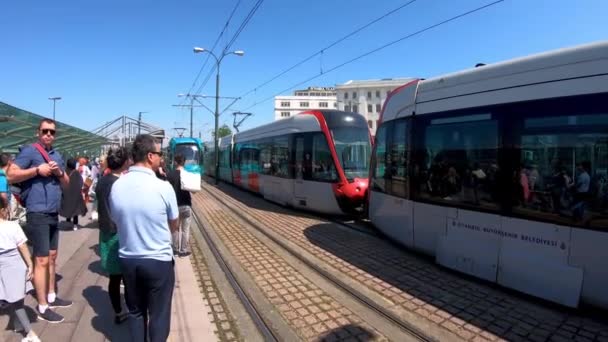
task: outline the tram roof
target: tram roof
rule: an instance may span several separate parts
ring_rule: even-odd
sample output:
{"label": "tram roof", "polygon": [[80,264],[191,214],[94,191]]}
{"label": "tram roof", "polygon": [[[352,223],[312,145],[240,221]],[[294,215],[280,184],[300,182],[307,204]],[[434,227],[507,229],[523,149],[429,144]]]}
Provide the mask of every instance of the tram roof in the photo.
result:
{"label": "tram roof", "polygon": [[[0,102],[0,149],[2,152],[17,153],[20,146],[35,142],[36,137],[36,133],[40,120],[46,118],[44,117],[13,106]],[[99,150],[101,146],[109,143],[108,139],[101,136],[79,128],[60,122],[56,122],[56,126],[58,133],[56,140],[53,147],[63,153],[85,153],[85,151],[92,151]]]}
{"label": "tram roof", "polygon": [[[579,79],[596,76],[608,68],[608,41],[604,41],[551,51],[482,66],[435,77],[429,79],[412,82],[395,90],[386,102],[383,111],[383,121],[411,115],[415,109],[417,115],[451,110],[522,101],[605,91],[605,86],[599,87],[597,82],[588,82],[584,85],[554,87],[557,81],[575,81]],[[533,85],[534,91],[530,90]]]}

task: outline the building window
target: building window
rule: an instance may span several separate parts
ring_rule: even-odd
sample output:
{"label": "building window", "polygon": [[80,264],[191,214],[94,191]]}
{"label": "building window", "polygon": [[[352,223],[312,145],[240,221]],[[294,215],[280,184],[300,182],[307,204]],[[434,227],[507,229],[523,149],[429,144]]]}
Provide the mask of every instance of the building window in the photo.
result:
{"label": "building window", "polygon": [[374,93],[376,94],[376,98],[380,98],[380,91],[378,90]]}
{"label": "building window", "polygon": [[374,128],[373,127],[373,121],[372,120],[368,120],[368,122],[367,122],[370,129]]}
{"label": "building window", "polygon": [[345,105],[344,107],[344,111],[349,112],[350,112],[351,109],[349,105]]}
{"label": "building window", "polygon": [[345,92],[344,95],[344,99],[348,99],[348,92]]}
{"label": "building window", "polygon": [[304,107],[305,108],[309,107],[309,102],[300,102],[300,107]]}
{"label": "building window", "polygon": [[373,108],[372,104],[368,104],[367,107],[367,109],[368,113],[372,113],[373,109]]}
{"label": "building window", "polygon": [[337,102],[334,102],[333,105],[334,108],[338,108],[338,106]]}
{"label": "building window", "polygon": [[290,107],[290,102],[281,102],[281,107]]}
{"label": "building window", "polygon": [[319,107],[322,108],[328,108],[328,102],[319,102]]}
{"label": "building window", "polygon": [[376,104],[376,112],[379,113],[381,112],[381,104]]}
{"label": "building window", "polygon": [[359,113],[358,112],[358,105],[353,105],[352,109],[353,107],[353,112]]}
{"label": "building window", "polygon": [[290,112],[281,112],[281,117],[288,117],[290,116]]}
{"label": "building window", "polygon": [[371,91],[368,91],[367,94],[367,98],[370,99],[372,98],[372,94]]}
{"label": "building window", "polygon": [[353,96],[352,94],[353,99],[356,99],[357,97],[357,92],[353,92]]}

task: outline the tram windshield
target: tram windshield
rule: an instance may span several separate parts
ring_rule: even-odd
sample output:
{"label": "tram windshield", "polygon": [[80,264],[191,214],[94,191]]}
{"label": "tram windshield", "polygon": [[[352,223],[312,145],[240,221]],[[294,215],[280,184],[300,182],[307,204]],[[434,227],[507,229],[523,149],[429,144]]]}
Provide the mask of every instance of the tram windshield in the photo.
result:
{"label": "tram windshield", "polygon": [[200,151],[197,145],[193,144],[180,144],[175,146],[175,155],[183,155],[185,159],[185,165],[195,165],[199,164],[200,158]]}
{"label": "tram windshield", "polygon": [[338,127],[331,130],[335,146],[337,155],[341,165],[344,170],[346,178],[351,181],[355,178],[368,178],[370,154],[371,152],[371,146],[369,134],[367,128],[345,127]]}

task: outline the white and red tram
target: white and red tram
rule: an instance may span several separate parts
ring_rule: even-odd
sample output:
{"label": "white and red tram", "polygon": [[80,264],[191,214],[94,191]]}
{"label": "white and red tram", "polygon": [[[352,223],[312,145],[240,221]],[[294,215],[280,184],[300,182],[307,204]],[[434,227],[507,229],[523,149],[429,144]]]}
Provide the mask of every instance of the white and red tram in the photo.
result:
{"label": "white and red tram", "polygon": [[[219,177],[223,180],[260,194],[266,199],[280,204],[322,213],[335,214],[351,213],[363,205],[367,190],[371,144],[369,130],[364,118],[358,114],[333,110],[315,111],[303,112],[297,115],[220,139],[219,146]],[[213,156],[213,147],[208,144],[205,160],[207,164],[205,168],[207,174],[214,177]]]}
{"label": "white and red tram", "polygon": [[501,285],[568,306],[577,307],[580,301],[608,309],[608,192],[608,42],[601,42],[488,65],[426,80],[414,81],[392,92],[384,105],[381,125],[376,135],[371,165],[369,207],[369,216],[374,225],[389,236],[405,246],[434,256],[439,264]]}

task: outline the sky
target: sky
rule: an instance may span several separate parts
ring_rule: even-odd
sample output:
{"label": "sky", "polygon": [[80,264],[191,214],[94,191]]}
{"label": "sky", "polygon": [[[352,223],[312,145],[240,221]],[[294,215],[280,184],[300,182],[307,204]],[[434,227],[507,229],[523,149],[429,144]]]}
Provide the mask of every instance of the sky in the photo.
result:
{"label": "sky", "polygon": [[[407,77],[428,78],[469,68],[480,62],[487,64],[536,53],[608,39],[608,0],[507,0],[415,35],[329,72],[337,66],[380,47],[451,18],[493,2],[494,0],[417,0],[331,47],[332,43],[409,2],[411,0],[312,0],[306,1],[264,0],[228,50],[244,50],[245,56],[227,55],[220,63],[220,97],[241,97],[229,109],[230,99],[220,100],[220,124],[232,125],[232,111],[246,111],[254,114],[241,125],[241,130],[258,126],[274,119],[273,96],[292,94],[293,90],[314,86],[333,86],[352,80]],[[197,46],[209,49],[217,42],[214,52],[220,55],[259,0],[183,1],[137,0],[57,1],[4,1],[0,6],[0,101],[40,115],[52,116],[53,104],[49,97],[60,96],[56,109],[56,119],[90,131],[124,114],[136,119],[141,110],[145,122],[165,129],[172,136],[176,127],[189,127],[189,108],[172,106],[190,103],[176,94],[192,92],[210,97],[200,99],[207,108],[214,110],[215,80],[214,62],[207,53],[195,54],[192,49]],[[194,135],[209,141],[214,115],[202,106],[194,109]],[[310,56],[314,57],[268,84],[263,83]],[[226,22],[234,9],[234,15],[226,27]]]}

